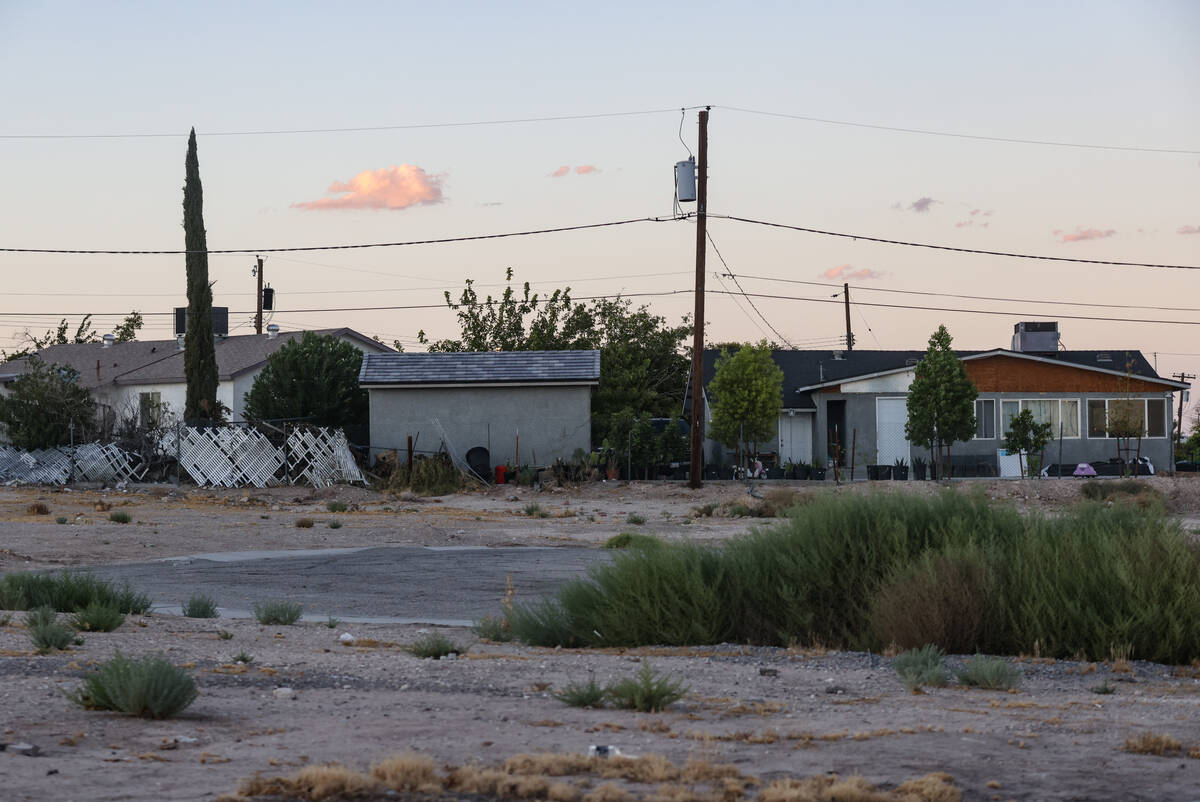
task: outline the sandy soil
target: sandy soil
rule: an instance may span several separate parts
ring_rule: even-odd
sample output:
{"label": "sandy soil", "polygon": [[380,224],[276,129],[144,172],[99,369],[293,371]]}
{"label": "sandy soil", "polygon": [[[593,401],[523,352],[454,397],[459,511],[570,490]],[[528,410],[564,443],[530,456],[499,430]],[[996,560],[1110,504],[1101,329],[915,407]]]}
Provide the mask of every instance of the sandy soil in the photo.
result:
{"label": "sandy soil", "polygon": [[[1025,677],[1017,694],[948,688],[913,696],[879,655],[719,646],[705,649],[551,650],[483,642],[467,629],[436,629],[465,649],[457,660],[419,660],[401,648],[425,633],[418,627],[385,625],[263,627],[247,620],[201,621],[160,614],[132,617],[114,633],[89,635],[68,653],[33,655],[21,612],[0,628],[0,731],[2,799],[211,799],[257,773],[289,774],[308,764],[337,760],[360,769],[385,756],[415,750],[446,764],[495,764],[522,752],[585,753],[590,745],[612,745],[629,754],[729,763],[757,778],[857,773],[889,787],[934,770],[949,772],[966,799],[1200,799],[1200,760],[1186,757],[1190,747],[1200,756],[1200,668],[1016,659]],[[121,562],[226,550],[429,544],[595,543],[630,527],[630,512],[647,519],[639,528],[671,538],[719,540],[746,530],[751,521],[691,516],[699,504],[745,498],[744,487],[716,482],[697,492],[676,484],[611,484],[544,494],[508,487],[432,500],[384,497],[356,489],[231,491],[0,489],[0,570]],[[201,692],[196,703],[177,719],[155,722],[81,710],[65,698],[89,669],[119,649],[130,656],[159,651],[194,674]],[[570,708],[551,693],[592,673],[601,683],[633,675],[643,662],[688,684],[689,693],[663,714]],[[1052,511],[1076,500],[1075,482],[980,482],[987,494]],[[1154,479],[1176,514],[1194,518],[1200,508],[1200,482]],[[1168,734],[1182,743],[1182,753],[1164,757],[1123,752],[1125,739],[1147,733]],[[342,529],[294,527],[301,517],[343,520]],[[129,512],[135,523],[113,524],[98,504]],[[331,515],[325,505],[336,497],[358,508]],[[538,502],[549,517],[529,517],[523,508]],[[35,744],[41,754],[28,757],[11,744]],[[359,641],[352,647],[337,640],[348,628]],[[929,492],[931,484],[907,483],[910,492]],[[28,511],[38,501],[51,509],[47,516]],[[243,652],[255,657],[248,666],[232,661]],[[1103,683],[1116,690],[1108,696],[1091,692]],[[839,492],[876,492],[862,484]]]}

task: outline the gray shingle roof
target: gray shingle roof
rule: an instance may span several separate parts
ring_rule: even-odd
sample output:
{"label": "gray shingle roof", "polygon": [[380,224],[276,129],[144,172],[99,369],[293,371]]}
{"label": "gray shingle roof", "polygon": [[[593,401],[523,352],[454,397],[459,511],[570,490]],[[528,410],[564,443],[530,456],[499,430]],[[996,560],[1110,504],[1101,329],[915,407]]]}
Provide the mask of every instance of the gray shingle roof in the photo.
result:
{"label": "gray shingle roof", "polygon": [[[183,351],[179,350],[176,339],[117,343],[106,349],[101,343],[70,344],[50,346],[37,353],[42,362],[70,366],[80,373],[80,384],[90,389],[111,383],[134,385],[185,382]],[[302,337],[303,332],[280,332],[275,340],[265,335],[240,335],[224,338],[215,345],[219,379],[224,381],[262,364],[268,356],[290,341]],[[386,347],[348,328],[318,330],[314,333],[352,338],[370,347],[391,351]],[[3,364],[0,373],[18,375],[24,371],[25,359],[19,359]]]}
{"label": "gray shingle roof", "polygon": [[582,351],[543,351],[367,354],[361,367],[359,379],[361,386],[406,386],[435,384],[558,383],[598,383],[600,374],[600,352],[596,350]]}

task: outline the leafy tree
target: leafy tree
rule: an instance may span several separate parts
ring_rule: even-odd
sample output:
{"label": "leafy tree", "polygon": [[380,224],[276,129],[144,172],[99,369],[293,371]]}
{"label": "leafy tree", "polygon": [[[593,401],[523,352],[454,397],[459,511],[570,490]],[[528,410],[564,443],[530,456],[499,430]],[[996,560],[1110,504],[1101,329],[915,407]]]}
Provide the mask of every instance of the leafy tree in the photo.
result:
{"label": "leafy tree", "polygon": [[187,314],[184,365],[187,388],[184,414],[185,420],[208,419],[217,420],[222,415],[216,399],[218,379],[212,324],[212,290],[208,276],[208,259],[206,235],[203,219],[203,194],[199,172],[195,128],[190,133],[185,163],[184,216],[188,309]]}
{"label": "leafy tree", "polygon": [[8,396],[0,396],[0,423],[4,424],[9,442],[17,448],[33,450],[68,444],[71,439],[71,423],[75,424],[74,441],[79,442],[88,438],[94,432],[95,408],[89,390],[79,384],[79,373],[72,368],[46,363],[34,356],[29,356],[25,372],[11,383]]}
{"label": "leafy tree", "polygon": [[905,435],[909,442],[925,447],[936,454],[935,461],[940,464],[939,476],[949,477],[950,450],[954,441],[966,441],[974,436],[976,425],[973,406],[979,392],[968,376],[961,361],[951,348],[952,338],[945,326],[941,324],[929,340],[927,353],[915,367],[914,378],[907,397],[907,417]]}
{"label": "leafy tree", "polygon": [[124,318],[122,322],[115,327],[113,331],[115,341],[119,343],[135,341],[137,333],[143,326],[143,318],[140,312],[134,310]]}
{"label": "leafy tree", "polygon": [[677,415],[682,404],[689,364],[683,345],[692,332],[687,317],[675,327],[643,306],[634,308],[629,298],[597,298],[586,304],[573,301],[570,288],[556,290],[547,296],[532,292],[528,281],[518,291],[512,286],[513,270],[506,270],[507,286],[498,299],[488,294],[481,302],[470,279],[456,302],[447,291],[446,305],[457,314],[461,337],[430,342],[422,330],[417,337],[431,351],[601,350],[601,378],[592,403],[592,430],[595,443],[608,436],[615,445],[628,442],[629,420]]}
{"label": "leafy tree", "polygon": [[1195,461],[1200,460],[1200,406],[1197,406],[1194,410],[1191,422],[1192,426],[1190,434],[1188,438],[1182,442],[1177,452],[1177,459]]}
{"label": "leafy tree", "polygon": [[358,378],[363,356],[361,351],[349,343],[332,336],[305,332],[301,339],[288,342],[269,357],[266,364],[244,397],[246,417],[250,419],[281,419],[304,418],[317,425],[339,427],[365,423],[368,415],[368,399],[366,391],[359,387]]}
{"label": "leafy tree", "polygon": [[773,437],[782,403],[783,373],[771,357],[771,348],[765,339],[756,344],[745,344],[734,352],[723,348],[716,361],[714,376],[708,387],[712,400],[712,420],[708,435],[728,447],[736,447],[740,462],[743,444],[750,443],[754,446]]}
{"label": "leafy tree", "polygon": [[1025,409],[1010,420],[1008,433],[1005,437],[1005,448],[1010,452],[1018,453],[1022,476],[1027,474],[1026,465],[1021,454],[1029,455],[1028,473],[1032,474],[1035,468],[1034,459],[1036,454],[1037,466],[1041,465],[1045,447],[1053,438],[1051,423],[1037,423],[1031,410]]}

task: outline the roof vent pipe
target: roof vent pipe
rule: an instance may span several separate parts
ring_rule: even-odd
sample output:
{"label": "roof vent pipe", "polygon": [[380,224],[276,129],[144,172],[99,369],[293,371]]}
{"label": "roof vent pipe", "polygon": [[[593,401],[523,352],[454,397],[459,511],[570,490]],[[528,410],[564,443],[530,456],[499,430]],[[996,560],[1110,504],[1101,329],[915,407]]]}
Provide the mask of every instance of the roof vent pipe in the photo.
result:
{"label": "roof vent pipe", "polygon": [[113,344],[115,340],[115,336],[110,333],[105,333],[102,338],[102,348],[110,348]]}
{"label": "roof vent pipe", "polygon": [[272,323],[267,326],[267,335],[269,339],[276,339],[278,335],[279,331],[279,325]]}
{"label": "roof vent pipe", "polygon": [[181,351],[185,350],[185,333],[178,333],[176,337],[178,348]]}

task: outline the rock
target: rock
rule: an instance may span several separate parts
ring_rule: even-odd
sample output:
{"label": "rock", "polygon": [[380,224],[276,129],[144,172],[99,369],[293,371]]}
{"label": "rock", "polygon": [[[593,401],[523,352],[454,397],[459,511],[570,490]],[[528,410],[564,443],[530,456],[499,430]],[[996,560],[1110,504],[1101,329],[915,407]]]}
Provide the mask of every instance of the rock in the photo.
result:
{"label": "rock", "polygon": [[450,661],[457,660],[458,655],[454,652],[452,652],[443,656],[440,660],[448,660]]}
{"label": "rock", "polygon": [[281,506],[278,504],[274,504],[269,508],[273,511],[277,511],[275,512],[281,511]]}
{"label": "rock", "polygon": [[36,757],[41,753],[39,746],[33,744],[22,742],[8,745],[8,749],[14,753],[31,757]]}
{"label": "rock", "polygon": [[830,685],[825,688],[825,693],[828,694],[840,695],[846,693],[846,689],[844,687],[836,685]]}
{"label": "rock", "polygon": [[598,757],[605,758],[621,756],[622,752],[616,746],[606,745],[589,745],[587,753],[588,757]]}
{"label": "rock", "polygon": [[346,646],[352,645],[356,643],[356,638],[352,634],[348,632],[343,632],[339,637],[339,642]]}
{"label": "rock", "polygon": [[296,692],[291,687],[280,687],[273,690],[272,693],[275,698],[283,700],[290,700],[296,698]]}
{"label": "rock", "polygon": [[193,744],[198,743],[198,738],[181,735],[176,735],[170,740],[174,743],[179,744]]}
{"label": "rock", "polygon": [[773,677],[777,677],[779,674],[779,670],[772,668],[760,668],[759,671],[760,676]]}

